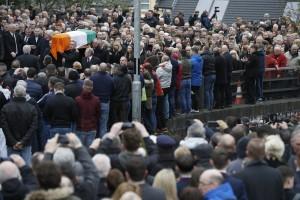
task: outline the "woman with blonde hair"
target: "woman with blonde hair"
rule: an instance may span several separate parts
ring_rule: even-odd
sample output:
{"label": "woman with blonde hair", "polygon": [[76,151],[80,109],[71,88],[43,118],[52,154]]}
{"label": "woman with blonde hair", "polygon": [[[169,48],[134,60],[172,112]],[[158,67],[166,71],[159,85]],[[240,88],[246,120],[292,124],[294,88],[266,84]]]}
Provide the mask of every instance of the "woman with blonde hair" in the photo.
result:
{"label": "woman with blonde hair", "polygon": [[285,165],[285,163],[281,161],[285,150],[285,146],[283,141],[282,140],[279,135],[271,135],[267,137],[266,136],[265,149],[265,159],[267,163],[270,167],[276,168],[282,165]]}
{"label": "woman with blonde hair", "polygon": [[116,63],[118,64],[120,60],[121,57],[123,56],[122,47],[121,43],[118,41],[114,41],[116,42],[113,42],[110,53],[109,54],[109,58],[110,58],[109,60],[111,64]]}
{"label": "woman with blonde hair", "polygon": [[123,182],[125,183],[120,184],[114,193],[113,192],[112,200],[119,200],[123,195],[124,194],[127,192],[133,192],[139,196],[140,196],[140,187],[138,185],[127,182]]}
{"label": "woman with blonde hair", "polygon": [[163,169],[157,173],[154,179],[153,186],[154,187],[162,189],[165,193],[166,197],[166,200],[176,200],[178,199],[177,196],[176,179],[173,170],[169,169]]}

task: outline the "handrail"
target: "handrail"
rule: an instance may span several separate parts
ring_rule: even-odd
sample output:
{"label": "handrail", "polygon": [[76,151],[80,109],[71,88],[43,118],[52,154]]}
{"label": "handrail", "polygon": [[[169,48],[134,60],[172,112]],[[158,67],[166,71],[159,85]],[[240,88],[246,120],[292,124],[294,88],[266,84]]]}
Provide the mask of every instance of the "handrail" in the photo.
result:
{"label": "handrail", "polygon": [[[264,72],[265,70],[265,72],[274,71],[281,71],[294,70],[297,68],[295,67],[281,67],[277,69],[275,68],[265,68]],[[244,68],[243,70],[238,70],[232,71],[233,74],[237,74],[245,72]]]}

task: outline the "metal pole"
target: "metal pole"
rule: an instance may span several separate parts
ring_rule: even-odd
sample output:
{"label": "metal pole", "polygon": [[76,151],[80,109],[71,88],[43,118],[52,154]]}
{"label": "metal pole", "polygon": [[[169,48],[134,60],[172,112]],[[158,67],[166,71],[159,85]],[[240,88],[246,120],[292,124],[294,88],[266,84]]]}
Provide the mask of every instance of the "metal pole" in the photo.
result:
{"label": "metal pole", "polygon": [[134,80],[132,84],[132,120],[139,121],[141,121],[141,86],[139,69],[140,49],[140,0],[134,0],[134,49],[135,67],[135,71]]}

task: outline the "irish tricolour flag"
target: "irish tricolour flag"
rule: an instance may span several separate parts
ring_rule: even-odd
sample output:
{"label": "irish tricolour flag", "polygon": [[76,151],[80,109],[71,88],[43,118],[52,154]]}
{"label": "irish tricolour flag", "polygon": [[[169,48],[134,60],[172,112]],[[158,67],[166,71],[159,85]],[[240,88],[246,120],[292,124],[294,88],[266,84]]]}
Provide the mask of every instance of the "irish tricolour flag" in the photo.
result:
{"label": "irish tricolour flag", "polygon": [[62,53],[67,50],[69,49],[71,40],[76,42],[76,47],[78,48],[87,44],[91,43],[96,37],[96,32],[90,30],[82,29],[77,29],[79,30],[54,35],[52,38],[51,53],[54,58],[57,59],[57,53]]}

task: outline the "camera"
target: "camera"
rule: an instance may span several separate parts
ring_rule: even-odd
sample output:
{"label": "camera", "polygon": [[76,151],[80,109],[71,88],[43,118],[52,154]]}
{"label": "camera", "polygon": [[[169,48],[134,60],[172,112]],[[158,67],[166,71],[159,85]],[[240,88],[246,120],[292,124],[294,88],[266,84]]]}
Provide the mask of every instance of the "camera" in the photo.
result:
{"label": "camera", "polygon": [[221,7],[216,6],[215,9],[214,13],[215,12],[216,13],[220,12],[219,8]]}
{"label": "camera", "polygon": [[125,130],[130,128],[134,128],[134,124],[130,122],[127,122],[123,123],[121,130]]}

